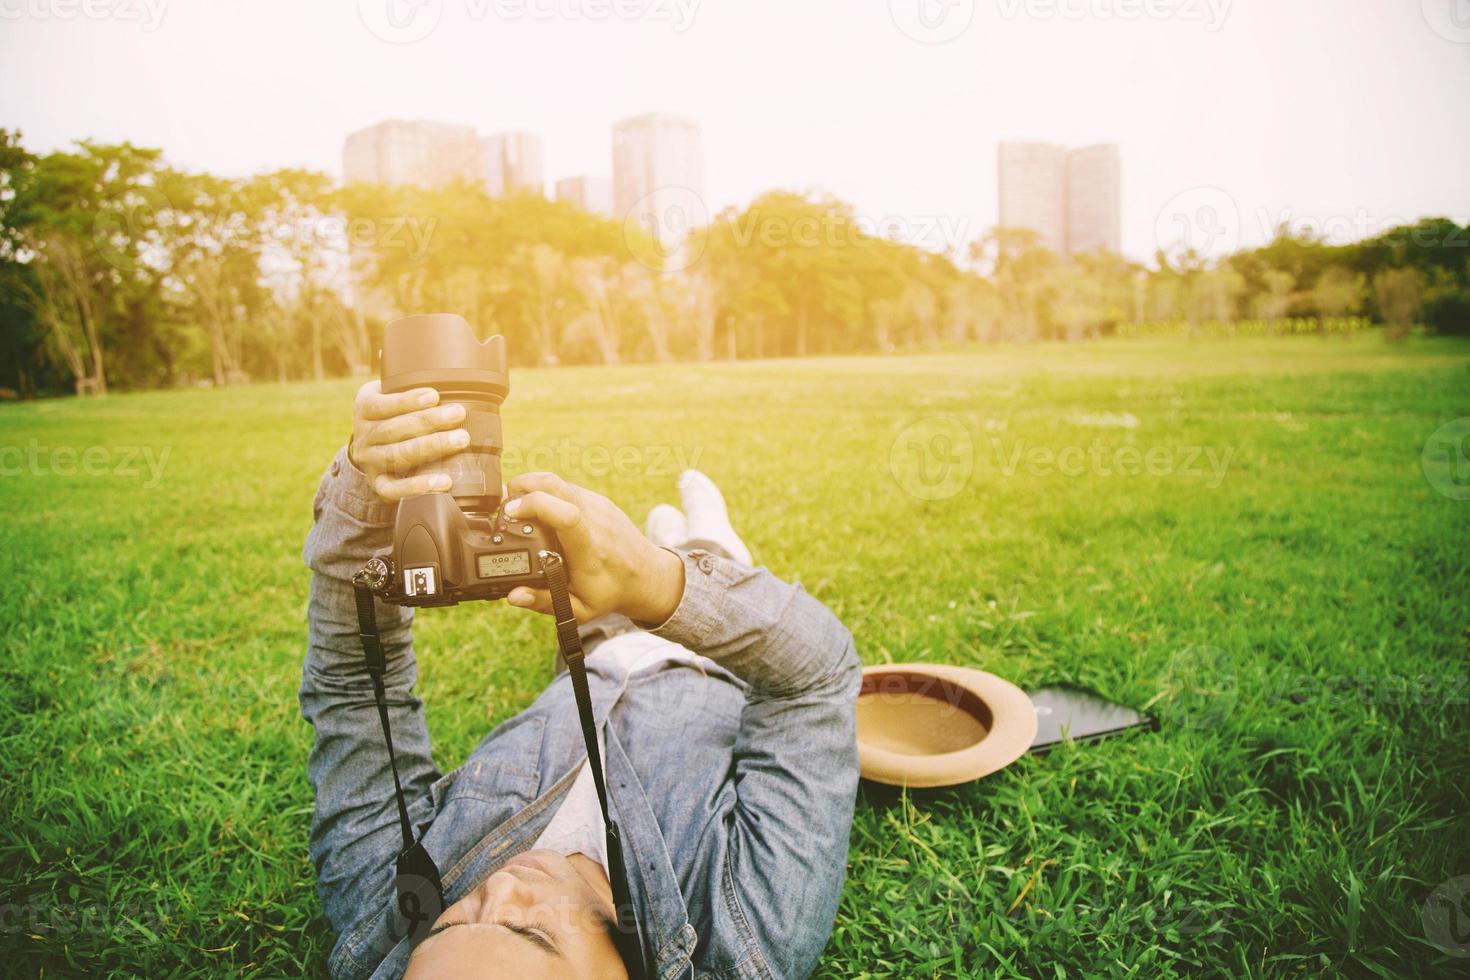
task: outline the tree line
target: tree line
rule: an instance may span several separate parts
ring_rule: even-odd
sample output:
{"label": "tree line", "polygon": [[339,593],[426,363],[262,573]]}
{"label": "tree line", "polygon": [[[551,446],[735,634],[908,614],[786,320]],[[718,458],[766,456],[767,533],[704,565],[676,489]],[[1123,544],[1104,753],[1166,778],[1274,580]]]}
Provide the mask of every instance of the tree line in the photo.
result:
{"label": "tree line", "polygon": [[472,184],[438,188],[338,186],[326,175],[294,169],[233,179],[171,168],[158,149],[81,142],[73,149],[36,156],[24,148],[19,134],[0,130],[0,396],[17,397],[185,385],[321,378],[370,372],[384,322],[399,314],[435,310],[460,312],[483,332],[504,333],[516,364],[767,357],[1140,334],[1164,323],[1192,332],[1238,321],[1328,332],[1371,319],[1398,337],[1415,328],[1470,334],[1470,230],[1446,218],[1429,218],[1353,244],[1334,245],[1282,229],[1270,244],[1212,260],[1189,250],[1157,253],[1152,268],[1103,251],[1064,261],[1025,229],[995,228],[977,240],[928,249],[875,229],[844,202],[809,194],[772,192],[675,237],[532,194],[493,198]]}

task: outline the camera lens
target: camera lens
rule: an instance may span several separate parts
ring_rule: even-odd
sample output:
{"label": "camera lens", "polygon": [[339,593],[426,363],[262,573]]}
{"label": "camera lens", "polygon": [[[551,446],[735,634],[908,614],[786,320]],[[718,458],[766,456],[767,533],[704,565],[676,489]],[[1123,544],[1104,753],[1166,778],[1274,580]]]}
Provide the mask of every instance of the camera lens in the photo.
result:
{"label": "camera lens", "polygon": [[499,409],[509,390],[504,337],[494,335],[481,343],[468,323],[456,314],[426,314],[397,319],[386,326],[381,369],[382,390],[387,394],[430,386],[440,392],[440,405],[459,404],[465,408],[464,426],[471,438],[466,449],[450,458],[412,470],[419,474],[447,473],[452,479],[451,493],[460,508],[471,513],[493,513],[499,506],[501,494],[501,456],[503,441]]}

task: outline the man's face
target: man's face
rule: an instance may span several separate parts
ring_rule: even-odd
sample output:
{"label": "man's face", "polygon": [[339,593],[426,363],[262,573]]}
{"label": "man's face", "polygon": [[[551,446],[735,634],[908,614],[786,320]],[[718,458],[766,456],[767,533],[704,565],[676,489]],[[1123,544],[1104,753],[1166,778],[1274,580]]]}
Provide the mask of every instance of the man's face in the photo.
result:
{"label": "man's face", "polygon": [[613,918],[612,891],[599,865],[577,854],[575,863],[554,852],[539,849],[515,857],[472,892],[445,910],[435,923],[432,932],[411,956],[405,980],[485,976],[540,977],[590,977],[627,978],[609,931]]}

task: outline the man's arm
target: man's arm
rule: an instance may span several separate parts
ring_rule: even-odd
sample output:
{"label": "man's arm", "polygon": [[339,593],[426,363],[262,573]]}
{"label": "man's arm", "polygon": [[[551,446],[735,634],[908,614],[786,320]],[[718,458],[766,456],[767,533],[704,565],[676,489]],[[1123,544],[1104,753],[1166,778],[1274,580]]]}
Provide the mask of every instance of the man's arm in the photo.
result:
{"label": "man's arm", "polygon": [[735,748],[736,810],[728,861],[720,887],[733,897],[732,916],[743,916],[776,976],[806,976],[812,972],[830,934],[843,882],[858,775],[854,706],[862,670],[850,633],[826,607],[796,586],[782,582],[768,572],[699,553],[685,556],[684,591],[674,615],[654,632],[717,661],[750,685]]}
{"label": "man's arm", "polygon": [[[360,640],[352,577],[369,558],[388,549],[397,500],[406,496],[447,489],[447,477],[413,475],[417,466],[458,453],[468,440],[460,405],[437,407],[438,394],[431,388],[385,395],[375,380],[362,386],[355,399],[351,448],[338,453],[321,482],[313,505],[315,522],[305,542],[304,559],[312,571],[308,616],[309,634],[300,695],[303,716],[316,730],[307,768],[316,799],[309,845],[325,910],[339,934],[374,907],[371,898],[383,888],[402,844],[389,759]],[[416,824],[429,818],[429,789],[437,778],[421,702],[411,693],[416,680],[409,609],[376,603],[376,613],[387,669],[383,679],[398,765],[411,817]]]}
{"label": "man's arm", "polygon": [[[325,910],[340,934],[367,910],[362,900],[373,884],[380,885],[402,845],[389,760],[360,640],[351,576],[373,555],[388,548],[394,506],[379,499],[342,450],[332,462],[314,502],[315,522],[305,544],[304,559],[312,571],[308,621],[308,651],[303,668],[300,700],[303,717],[315,727],[315,739],[307,765],[316,798],[309,845]],[[439,776],[430,756],[430,741],[421,703],[411,692],[417,677],[411,641],[411,610],[377,603],[376,611],[387,667],[384,679],[396,755],[411,816],[417,822],[427,819],[428,789]]]}
{"label": "man's arm", "polygon": [[[768,573],[705,554],[675,554],[650,544],[622,511],[604,497],[549,474],[528,474],[511,480],[510,492],[526,494],[515,506],[555,529],[566,555],[578,620],[616,611],[721,664],[748,683],[747,699],[735,748],[736,809],[727,861],[718,883],[723,911],[744,920],[733,925],[752,935],[775,976],[804,976],[812,971],[829,935],[841,890],[858,775],[854,702],[862,673],[850,634],[819,601]],[[518,588],[508,598],[512,604],[549,613],[546,590]]]}

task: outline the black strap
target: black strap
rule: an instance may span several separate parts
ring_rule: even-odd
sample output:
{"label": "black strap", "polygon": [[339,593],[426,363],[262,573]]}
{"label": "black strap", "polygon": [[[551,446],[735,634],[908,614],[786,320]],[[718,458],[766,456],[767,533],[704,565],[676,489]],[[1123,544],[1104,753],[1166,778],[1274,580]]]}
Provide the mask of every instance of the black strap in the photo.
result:
{"label": "black strap", "polygon": [[[416,947],[446,905],[436,866],[420,842],[416,842],[398,772],[383,679],[387,666],[376,621],[374,590],[386,580],[387,567],[376,558],[353,578],[359,625],[359,633],[390,761],[404,847],[397,860],[397,911],[394,935],[406,935]],[[559,648],[570,675],[585,745],[604,822],[608,868],[616,915],[612,938],[631,977],[637,980],[647,975],[622,851],[619,827],[611,818],[599,743],[585,667],[585,657],[571,603],[565,567],[559,553],[542,552],[541,563],[551,596]]]}
{"label": "black strap", "polygon": [[386,671],[386,663],[376,622],[375,600],[362,572],[353,578],[359,625],[359,630],[368,672],[372,680],[376,705],[387,748],[395,790],[395,795],[405,852],[413,849],[415,838],[404,795],[396,762],[383,678]]}
{"label": "black strap", "polygon": [[631,977],[636,979],[646,976],[639,933],[628,883],[619,829],[610,812],[597,730],[593,713],[585,666],[585,657],[572,606],[564,563],[560,555],[554,552],[541,552],[541,568],[546,577],[556,624],[559,649],[570,676],[587,754],[605,826],[606,855],[616,917],[612,938]]}

